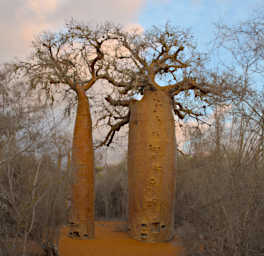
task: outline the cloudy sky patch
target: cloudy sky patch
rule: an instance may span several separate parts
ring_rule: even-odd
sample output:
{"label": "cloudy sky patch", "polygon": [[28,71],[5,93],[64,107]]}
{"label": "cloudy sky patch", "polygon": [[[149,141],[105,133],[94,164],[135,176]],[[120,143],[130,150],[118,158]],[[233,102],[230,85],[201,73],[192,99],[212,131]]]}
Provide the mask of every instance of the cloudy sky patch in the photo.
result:
{"label": "cloudy sky patch", "polygon": [[15,57],[20,57],[29,54],[31,42],[37,34],[43,31],[56,31],[62,28],[65,22],[73,18],[79,21],[90,22],[102,22],[108,20],[115,22],[124,24],[137,23],[140,12],[146,0],[88,0],[77,0],[73,1],[69,0],[15,0],[10,1],[4,0],[0,2],[0,31],[1,35],[0,46],[0,62],[8,61]]}
{"label": "cloudy sky patch", "polygon": [[126,24],[138,24],[139,28],[146,28],[152,25],[161,25],[168,21],[175,25],[179,25],[183,27],[191,27],[197,40],[203,45],[210,39],[214,28],[212,23],[220,21],[229,24],[248,18],[253,10],[263,4],[263,0],[187,0],[183,1],[177,0],[77,0],[14,0],[10,1],[6,0],[0,0],[0,31],[1,35],[0,46],[0,62],[12,60],[15,56],[20,57],[28,55],[30,51],[31,42],[37,34],[43,31],[57,31],[63,28],[63,25],[72,18],[80,21],[96,23],[108,20],[119,23]]}

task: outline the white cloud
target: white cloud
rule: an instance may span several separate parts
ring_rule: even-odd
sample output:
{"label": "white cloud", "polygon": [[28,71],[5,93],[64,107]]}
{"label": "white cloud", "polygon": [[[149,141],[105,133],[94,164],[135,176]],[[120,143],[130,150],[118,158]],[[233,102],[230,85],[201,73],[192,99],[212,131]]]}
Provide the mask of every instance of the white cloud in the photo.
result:
{"label": "white cloud", "polygon": [[44,0],[46,1],[40,0],[27,0],[26,3],[28,7],[38,14],[41,15],[44,13],[47,13],[55,11],[57,7],[58,1],[56,0]]}
{"label": "white cloud", "polygon": [[126,26],[125,28],[127,32],[132,32],[133,34],[137,34],[139,35],[143,33],[144,32],[144,28],[139,24],[132,24],[133,23],[126,25]]}
{"label": "white cloud", "polygon": [[76,1],[68,0],[13,0],[11,1],[0,1],[0,32],[1,36],[0,47],[0,63],[4,61],[8,61],[12,59],[16,56],[21,57],[27,55],[29,52],[31,42],[37,34],[45,30],[56,31],[63,27],[64,23],[72,18],[76,19],[80,21],[96,23],[108,20],[119,23],[126,24],[136,24],[140,10],[147,0],[88,0],[74,0]]}

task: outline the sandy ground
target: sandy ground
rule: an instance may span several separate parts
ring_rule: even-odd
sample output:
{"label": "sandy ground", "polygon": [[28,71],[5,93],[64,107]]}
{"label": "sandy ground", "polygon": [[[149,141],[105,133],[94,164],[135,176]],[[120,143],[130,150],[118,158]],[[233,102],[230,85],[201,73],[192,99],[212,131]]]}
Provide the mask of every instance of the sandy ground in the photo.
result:
{"label": "sandy ground", "polygon": [[60,256],[128,256],[183,256],[184,251],[179,239],[175,238],[169,242],[163,243],[150,243],[138,241],[129,238],[125,230],[126,226],[124,222],[96,222],[95,229],[95,239],[89,240],[80,240],[74,239],[67,237],[67,228],[64,228],[59,242],[59,248]]}

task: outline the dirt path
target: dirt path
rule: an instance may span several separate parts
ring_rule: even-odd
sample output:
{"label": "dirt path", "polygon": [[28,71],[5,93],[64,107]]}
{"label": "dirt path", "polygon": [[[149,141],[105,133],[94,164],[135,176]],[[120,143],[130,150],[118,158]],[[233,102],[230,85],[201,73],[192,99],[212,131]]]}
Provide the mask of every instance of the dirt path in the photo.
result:
{"label": "dirt path", "polygon": [[180,243],[176,238],[169,242],[165,243],[147,243],[139,241],[134,240],[129,238],[125,230],[125,223],[121,222],[96,222],[95,229],[95,239],[91,240],[82,240],[72,239],[66,236],[67,228],[63,229],[59,245],[60,256],[130,256],[183,256],[183,248]]}

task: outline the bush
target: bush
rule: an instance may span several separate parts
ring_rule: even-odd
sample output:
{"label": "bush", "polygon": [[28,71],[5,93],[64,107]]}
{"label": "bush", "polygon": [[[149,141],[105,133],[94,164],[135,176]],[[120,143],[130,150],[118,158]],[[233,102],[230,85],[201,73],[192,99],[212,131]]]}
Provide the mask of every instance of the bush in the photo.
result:
{"label": "bush", "polygon": [[124,220],[127,219],[127,201],[128,197],[127,178],[127,171],[126,160],[117,165],[112,165],[107,167],[103,170],[97,170],[96,175],[96,184],[95,191],[96,195],[95,204],[95,213],[97,219],[120,219]]}
{"label": "bush", "polygon": [[[46,252],[51,251],[56,248],[59,236],[59,231],[62,224],[66,223],[67,215],[66,199],[67,195],[67,187],[68,179],[63,171],[59,172],[54,163],[49,157],[43,156],[39,159],[31,155],[20,154],[14,159],[0,166],[0,216],[0,239],[2,242],[0,246],[5,255],[27,255],[38,248],[38,252]],[[49,252],[42,255],[54,255]]]}
{"label": "bush", "polygon": [[206,156],[200,155],[190,158],[183,157],[179,159],[178,165],[177,176],[176,211],[176,226],[190,224],[195,231],[195,236],[190,239],[188,236],[183,239],[187,241],[186,248],[192,252],[192,247],[196,247],[203,246],[203,255],[262,255],[264,247],[263,227],[264,209],[264,181],[263,164],[258,166],[254,162],[250,162],[248,158],[241,161],[237,161],[240,156],[229,151],[216,154],[212,153]]}

